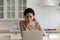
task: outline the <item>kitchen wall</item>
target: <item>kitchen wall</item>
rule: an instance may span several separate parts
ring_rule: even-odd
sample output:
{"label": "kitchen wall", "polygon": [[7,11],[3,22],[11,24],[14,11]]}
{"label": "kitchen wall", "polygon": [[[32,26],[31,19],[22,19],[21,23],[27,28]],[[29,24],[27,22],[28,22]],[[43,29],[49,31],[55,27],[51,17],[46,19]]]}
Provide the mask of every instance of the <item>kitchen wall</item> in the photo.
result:
{"label": "kitchen wall", "polygon": [[46,29],[54,29],[55,28],[56,29],[60,29],[60,17],[59,19],[60,15],[60,9],[55,7],[51,7],[45,6],[46,7],[42,6],[41,5],[41,0],[27,0],[27,8],[29,8],[29,7],[34,9],[34,10],[36,14],[36,16],[35,16],[38,20],[41,25],[42,23],[42,26]]}
{"label": "kitchen wall", "polygon": [[[44,7],[44,6],[41,6],[40,2],[41,3],[41,0],[27,0],[27,8],[31,7],[31,8],[33,8],[36,14],[35,16],[37,20],[39,21],[40,24],[43,26],[45,29],[53,29],[56,28],[56,29],[60,29],[60,20],[59,17],[60,17],[60,9],[58,9],[54,7],[47,7],[47,6]],[[15,21],[12,21],[10,20],[10,21],[7,21],[7,20],[6,21],[3,21],[4,20],[0,21],[0,31],[1,29],[9,29],[9,30],[13,30],[14,31],[17,28],[18,29],[17,27],[20,27],[18,26],[18,23],[17,23],[18,21],[16,20]],[[14,30],[13,29],[14,29]]]}
{"label": "kitchen wall", "polygon": [[19,27],[19,21],[17,20],[0,20],[0,30],[8,30],[12,32],[18,32],[20,28]]}

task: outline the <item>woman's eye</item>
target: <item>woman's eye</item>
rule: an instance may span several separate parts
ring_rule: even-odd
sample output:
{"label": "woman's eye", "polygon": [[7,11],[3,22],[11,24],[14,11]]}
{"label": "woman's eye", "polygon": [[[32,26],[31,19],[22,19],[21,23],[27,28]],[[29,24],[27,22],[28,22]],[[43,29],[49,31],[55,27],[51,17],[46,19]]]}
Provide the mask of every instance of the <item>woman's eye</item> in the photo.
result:
{"label": "woman's eye", "polygon": [[32,18],[32,16],[29,17]]}
{"label": "woman's eye", "polygon": [[27,18],[29,17],[27,16],[26,16]]}

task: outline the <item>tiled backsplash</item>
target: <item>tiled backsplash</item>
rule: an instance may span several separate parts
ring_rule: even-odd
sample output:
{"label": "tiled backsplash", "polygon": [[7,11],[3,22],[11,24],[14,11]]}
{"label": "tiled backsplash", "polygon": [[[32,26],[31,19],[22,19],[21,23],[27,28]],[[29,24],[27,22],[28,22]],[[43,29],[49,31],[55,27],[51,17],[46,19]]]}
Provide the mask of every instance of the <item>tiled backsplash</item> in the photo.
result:
{"label": "tiled backsplash", "polygon": [[0,23],[0,30],[4,30],[15,31],[19,31],[20,27],[19,29],[19,21],[17,20],[1,20]]}

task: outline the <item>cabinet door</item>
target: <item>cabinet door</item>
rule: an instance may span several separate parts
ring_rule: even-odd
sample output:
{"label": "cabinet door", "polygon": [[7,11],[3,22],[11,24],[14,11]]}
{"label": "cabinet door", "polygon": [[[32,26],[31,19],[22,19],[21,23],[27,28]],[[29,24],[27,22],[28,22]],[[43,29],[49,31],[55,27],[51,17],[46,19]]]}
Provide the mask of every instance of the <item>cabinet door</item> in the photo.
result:
{"label": "cabinet door", "polygon": [[15,18],[15,0],[7,0],[7,18]]}
{"label": "cabinet door", "polygon": [[7,18],[17,18],[15,19],[19,18],[17,19],[23,18],[23,11],[25,10],[26,6],[26,0],[7,0]]}
{"label": "cabinet door", "polygon": [[0,18],[4,18],[4,0],[0,0]]}
{"label": "cabinet door", "polygon": [[23,13],[26,8],[26,0],[18,0],[18,18],[23,18]]}
{"label": "cabinet door", "polygon": [[14,19],[12,18],[17,19],[23,18],[23,13],[26,7],[26,0],[0,0],[0,18],[9,19]]}

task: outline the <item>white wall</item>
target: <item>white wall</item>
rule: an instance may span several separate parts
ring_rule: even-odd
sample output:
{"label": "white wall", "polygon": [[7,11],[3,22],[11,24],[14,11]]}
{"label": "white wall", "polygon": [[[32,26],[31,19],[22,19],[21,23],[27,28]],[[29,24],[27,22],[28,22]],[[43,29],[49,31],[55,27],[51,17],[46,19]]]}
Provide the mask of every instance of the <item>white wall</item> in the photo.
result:
{"label": "white wall", "polygon": [[45,29],[54,29],[52,28],[60,29],[60,21],[59,16],[60,18],[60,14],[59,10],[55,9],[57,8],[51,7],[43,7],[40,5],[41,1],[42,0],[27,0],[27,8],[29,8],[29,7],[34,9],[34,10],[36,14],[36,16],[35,16],[38,20],[43,26]]}

